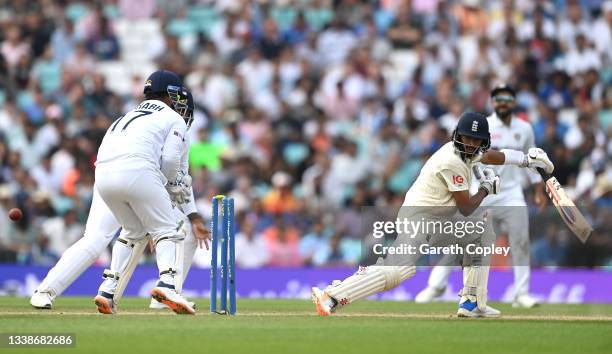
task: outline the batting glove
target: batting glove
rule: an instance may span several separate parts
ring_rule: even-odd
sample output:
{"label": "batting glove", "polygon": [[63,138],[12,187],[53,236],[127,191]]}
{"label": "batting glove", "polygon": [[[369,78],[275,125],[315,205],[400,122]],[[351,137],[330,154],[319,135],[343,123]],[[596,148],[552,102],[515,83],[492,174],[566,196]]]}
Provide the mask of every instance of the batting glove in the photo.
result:
{"label": "batting glove", "polygon": [[486,168],[483,170],[480,169],[480,167],[476,165],[472,167],[474,174],[480,183],[480,188],[483,188],[487,191],[489,195],[494,194],[498,194],[500,190],[500,184],[501,182],[499,176],[495,175],[495,172],[490,168]]}
{"label": "batting glove", "polygon": [[541,168],[549,174],[553,172],[554,168],[553,164],[547,155],[542,149],[538,148],[530,148],[527,153],[525,157],[525,161],[524,166],[531,168]]}

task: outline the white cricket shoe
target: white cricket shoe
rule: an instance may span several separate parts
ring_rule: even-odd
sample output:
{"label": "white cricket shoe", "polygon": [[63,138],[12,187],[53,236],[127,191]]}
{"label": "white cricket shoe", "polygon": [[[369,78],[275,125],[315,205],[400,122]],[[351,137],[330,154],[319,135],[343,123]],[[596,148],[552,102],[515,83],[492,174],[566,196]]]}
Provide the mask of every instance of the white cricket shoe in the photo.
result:
{"label": "white cricket shoe", "polygon": [[429,303],[435,300],[443,295],[445,291],[445,287],[441,289],[428,286],[423,290],[417,294],[415,298],[415,302],[418,303],[424,304],[425,303]]}
{"label": "white cricket shoe", "polygon": [[334,312],[334,302],[327,293],[323,291],[317,287],[312,287],[311,292],[311,297],[314,304],[315,304],[317,313],[321,316],[328,316]]}
{"label": "white cricket shoe", "polygon": [[533,308],[540,305],[539,301],[533,297],[528,294],[521,294],[523,295],[518,295],[514,300],[512,306],[514,308]]}
{"label": "white cricket shoe", "polygon": [[457,313],[457,317],[482,318],[496,318],[501,316],[501,312],[498,310],[491,307],[487,305],[483,311],[479,309],[476,302],[472,302],[468,300],[460,304]]}
{"label": "white cricket shoe", "polygon": [[169,309],[169,307],[153,298],[152,297],[150,303],[149,308],[152,309],[158,310],[165,309]]}
{"label": "white cricket shoe", "polygon": [[39,309],[52,309],[53,303],[53,301],[51,295],[47,292],[40,292],[36,291],[32,296],[30,299],[30,303],[34,308]]}
{"label": "white cricket shoe", "polygon": [[[168,306],[163,303],[160,302],[153,298],[151,298],[151,301],[149,307],[151,309],[159,310],[166,309],[170,309]],[[189,301],[190,306],[195,310],[196,308],[196,304],[193,302]]]}
{"label": "white cricket shoe", "polygon": [[178,314],[195,314],[195,309],[191,306],[189,302],[185,299],[173,289],[168,288],[164,287],[154,287],[151,292],[152,297],[157,301],[162,303],[167,306],[173,311]]}

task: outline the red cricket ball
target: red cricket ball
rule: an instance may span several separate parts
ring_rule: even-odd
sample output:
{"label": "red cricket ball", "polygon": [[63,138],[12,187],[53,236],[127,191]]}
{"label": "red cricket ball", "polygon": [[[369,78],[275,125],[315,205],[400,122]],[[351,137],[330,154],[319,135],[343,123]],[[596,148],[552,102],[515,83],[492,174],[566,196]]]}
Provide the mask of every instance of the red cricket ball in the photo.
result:
{"label": "red cricket ball", "polygon": [[21,219],[23,215],[22,211],[18,208],[12,208],[9,212],[8,214],[10,219],[14,221],[17,221]]}

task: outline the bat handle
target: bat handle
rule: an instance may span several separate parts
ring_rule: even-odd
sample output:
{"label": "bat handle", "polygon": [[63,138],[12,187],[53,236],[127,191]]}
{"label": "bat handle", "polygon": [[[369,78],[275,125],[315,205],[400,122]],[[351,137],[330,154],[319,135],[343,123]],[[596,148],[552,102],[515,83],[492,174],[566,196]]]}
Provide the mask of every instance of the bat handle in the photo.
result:
{"label": "bat handle", "polygon": [[541,176],[544,180],[545,181],[546,181],[552,177],[551,175],[547,173],[544,169],[540,168],[536,168],[537,171]]}

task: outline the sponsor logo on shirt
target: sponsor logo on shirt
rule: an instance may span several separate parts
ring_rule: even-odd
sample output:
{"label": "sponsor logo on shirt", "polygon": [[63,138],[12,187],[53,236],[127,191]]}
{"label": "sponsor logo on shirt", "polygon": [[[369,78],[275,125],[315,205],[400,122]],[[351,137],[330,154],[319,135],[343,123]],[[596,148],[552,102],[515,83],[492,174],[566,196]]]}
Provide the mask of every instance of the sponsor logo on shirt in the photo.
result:
{"label": "sponsor logo on shirt", "polygon": [[453,178],[453,184],[458,185],[462,185],[465,181],[463,177],[458,175],[453,175],[452,180]]}

